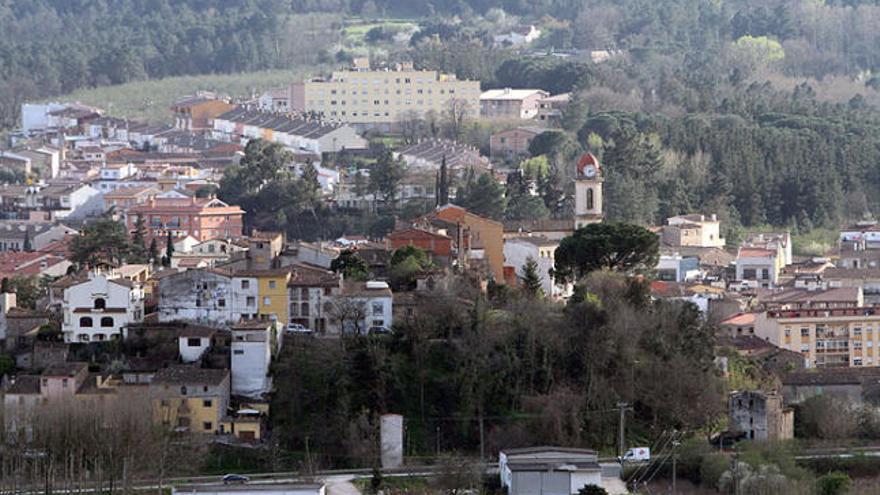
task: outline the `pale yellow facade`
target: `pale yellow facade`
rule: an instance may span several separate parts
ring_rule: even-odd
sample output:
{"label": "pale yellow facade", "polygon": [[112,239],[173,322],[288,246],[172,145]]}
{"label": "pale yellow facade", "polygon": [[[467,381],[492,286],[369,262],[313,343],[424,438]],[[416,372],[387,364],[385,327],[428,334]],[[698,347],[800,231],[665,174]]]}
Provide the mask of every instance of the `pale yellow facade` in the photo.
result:
{"label": "pale yellow facade", "polygon": [[772,312],[767,315],[766,321],[758,322],[758,334],[785,349],[800,353],[805,359],[808,367],[873,367],[880,366],[880,314],[874,314],[873,308],[854,308],[843,310],[796,310],[780,312],[778,317],[774,317]]}
{"label": "pale yellow facade", "polygon": [[459,80],[453,75],[441,74],[436,71],[403,70],[391,71],[336,71],[328,81],[307,81],[291,88],[291,104],[294,109],[317,113],[328,119],[351,123],[374,124],[390,124],[398,122],[409,113],[414,111],[422,115],[431,111],[441,116],[449,112],[455,99],[457,105],[463,105],[469,118],[478,118],[480,109],[480,81]]}

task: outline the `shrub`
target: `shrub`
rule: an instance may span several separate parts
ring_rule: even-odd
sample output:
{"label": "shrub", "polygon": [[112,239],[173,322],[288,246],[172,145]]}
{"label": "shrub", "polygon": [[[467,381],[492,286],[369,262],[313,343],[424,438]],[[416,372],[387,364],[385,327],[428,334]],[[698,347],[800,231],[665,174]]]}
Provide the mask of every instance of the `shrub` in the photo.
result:
{"label": "shrub", "polygon": [[852,483],[850,477],[843,472],[835,471],[827,474],[818,479],[817,484],[818,495],[841,495],[847,493]]}

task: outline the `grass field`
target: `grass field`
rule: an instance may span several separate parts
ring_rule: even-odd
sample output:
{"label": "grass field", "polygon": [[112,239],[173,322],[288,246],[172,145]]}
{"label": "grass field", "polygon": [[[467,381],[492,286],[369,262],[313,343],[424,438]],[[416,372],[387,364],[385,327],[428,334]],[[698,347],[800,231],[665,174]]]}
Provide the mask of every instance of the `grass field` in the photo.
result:
{"label": "grass field", "polygon": [[173,77],[165,79],[135,82],[119,85],[79,90],[69,94],[51,98],[50,101],[77,101],[103,109],[107,115],[153,122],[169,122],[171,115],[168,107],[176,100],[182,96],[194,94],[197,90],[208,90],[235,97],[244,97],[254,94],[258,94],[267,89],[282,87],[299,80],[308,75],[319,74],[320,68],[314,67],[305,67],[293,70],[276,70],[234,74],[215,74]]}

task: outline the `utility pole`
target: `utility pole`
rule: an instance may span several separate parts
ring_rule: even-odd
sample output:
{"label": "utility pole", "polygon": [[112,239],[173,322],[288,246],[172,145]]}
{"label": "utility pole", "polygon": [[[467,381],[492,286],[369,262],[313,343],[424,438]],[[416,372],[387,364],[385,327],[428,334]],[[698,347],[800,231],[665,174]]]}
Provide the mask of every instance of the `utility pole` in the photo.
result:
{"label": "utility pole", "polygon": [[734,495],[739,495],[739,484],[738,461],[738,452],[735,445],[734,450],[732,458],[732,468],[734,488]]}
{"label": "utility pole", "polygon": [[618,402],[617,407],[619,410],[619,435],[618,454],[618,458],[623,465],[623,458],[626,452],[625,447],[625,419],[626,411],[633,409],[625,402]]}
{"label": "utility pole", "polygon": [[672,443],[673,450],[672,455],[672,495],[677,495],[677,448],[680,446],[681,442],[674,440]]}

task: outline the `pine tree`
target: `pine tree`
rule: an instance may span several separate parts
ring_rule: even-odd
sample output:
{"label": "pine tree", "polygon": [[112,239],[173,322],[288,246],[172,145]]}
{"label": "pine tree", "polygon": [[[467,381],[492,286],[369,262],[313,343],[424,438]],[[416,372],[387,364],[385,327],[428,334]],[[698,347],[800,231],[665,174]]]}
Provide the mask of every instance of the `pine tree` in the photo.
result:
{"label": "pine tree", "polygon": [[162,260],[162,265],[165,267],[171,267],[171,261],[174,251],[173,241],[170,233],[167,234],[166,241],[166,253]]}
{"label": "pine tree", "polygon": [[146,253],[145,237],[146,233],[145,223],[142,216],[138,216],[135,225],[135,229],[132,240],[132,250],[134,255],[138,258],[142,258]]}
{"label": "pine tree", "polygon": [[538,272],[538,264],[532,257],[528,257],[523,268],[522,284],[521,284],[523,292],[530,298],[538,297],[542,297],[543,295],[542,281]]}
{"label": "pine tree", "polygon": [[25,237],[23,243],[23,251],[28,252],[29,252],[33,251],[32,244],[30,237],[30,234],[29,230],[25,230]]}
{"label": "pine tree", "polygon": [[438,206],[443,206],[449,203],[449,196],[448,173],[446,155],[443,155],[441,162],[438,190]]}
{"label": "pine tree", "polygon": [[148,256],[150,263],[155,264],[159,260],[159,256],[156,237],[154,237],[151,241],[148,252]]}

